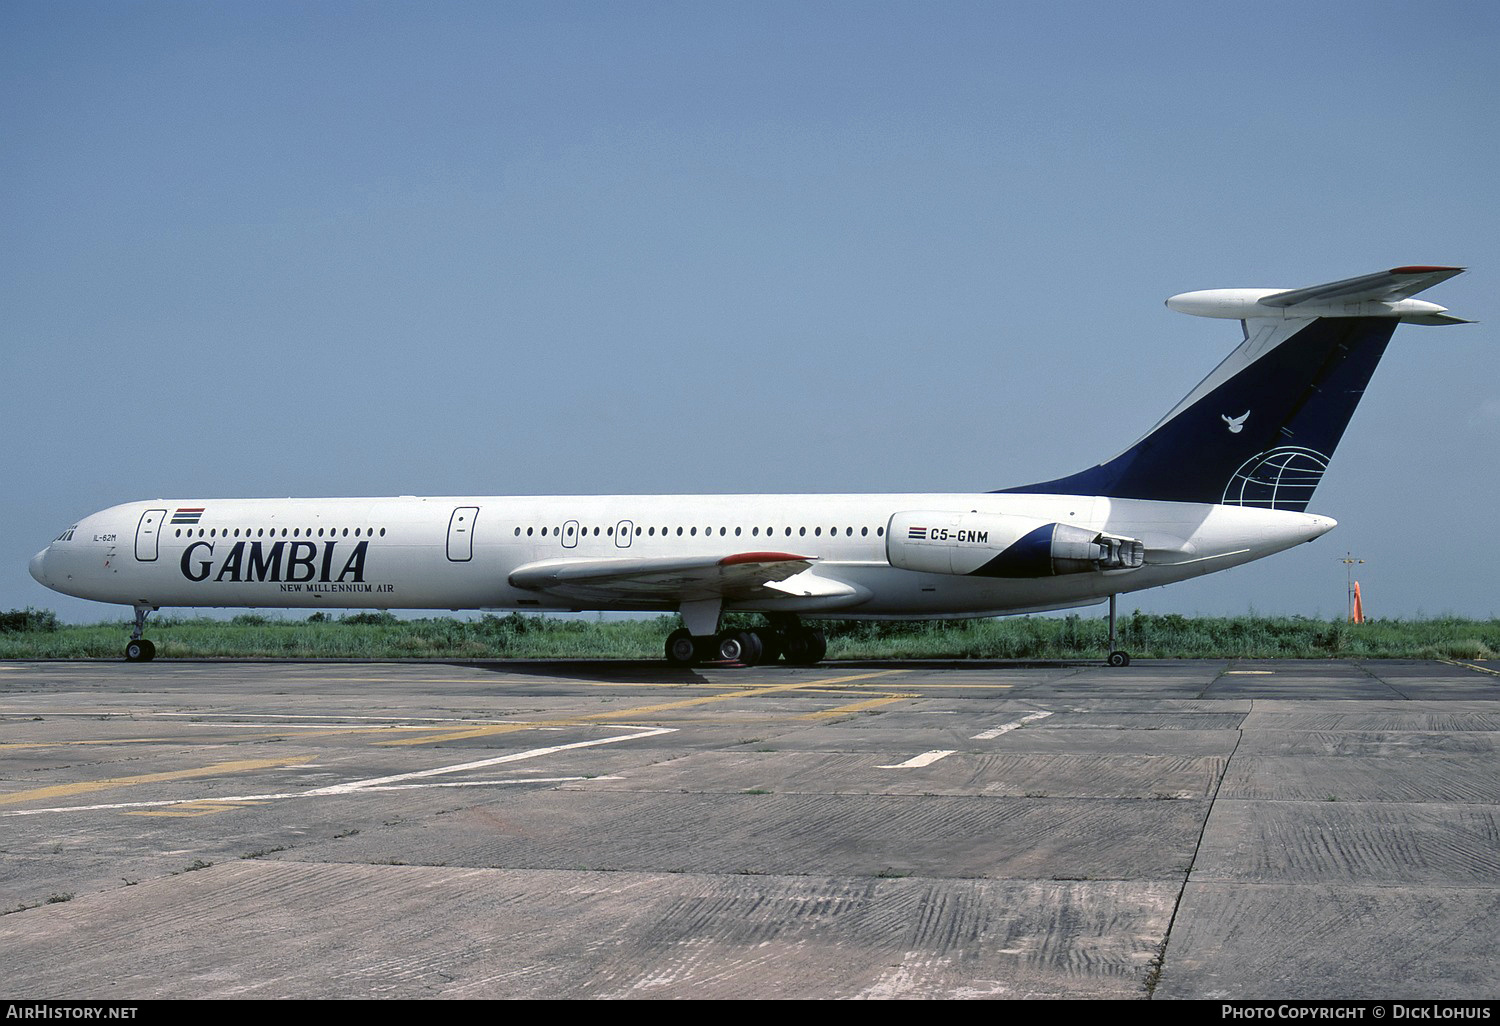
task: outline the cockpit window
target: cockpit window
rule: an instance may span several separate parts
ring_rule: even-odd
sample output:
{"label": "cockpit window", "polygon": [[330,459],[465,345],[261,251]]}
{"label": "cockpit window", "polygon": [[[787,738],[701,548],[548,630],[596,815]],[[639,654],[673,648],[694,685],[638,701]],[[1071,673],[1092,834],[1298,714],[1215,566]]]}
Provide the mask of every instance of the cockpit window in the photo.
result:
{"label": "cockpit window", "polygon": [[74,524],[68,528],[54,540],[59,542],[72,540],[75,531],[78,525]]}

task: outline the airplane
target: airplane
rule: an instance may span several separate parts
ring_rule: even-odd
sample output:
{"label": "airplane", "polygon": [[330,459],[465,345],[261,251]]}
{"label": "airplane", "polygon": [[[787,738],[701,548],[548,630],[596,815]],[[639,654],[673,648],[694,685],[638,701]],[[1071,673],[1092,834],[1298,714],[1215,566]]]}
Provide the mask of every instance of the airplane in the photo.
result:
{"label": "airplane", "polygon": [[[91,514],[68,528],[29,562],[39,583],[67,595],[133,606],[136,621],[124,654],[128,661],[150,661],[156,649],[144,636],[147,614],[164,606],[569,611],[677,611],[684,625],[665,638],[665,659],[682,667],[702,662],[815,664],[826,655],[826,638],[803,620],[989,617],[1110,602],[1108,664],[1128,666],[1130,654],[1115,647],[1115,597],[1238,566],[1318,538],[1337,522],[1305,510],[1396,326],[1472,323],[1411,296],[1466,270],[1447,266],[1406,266],[1295,290],[1231,288],[1183,293],[1165,301],[1175,312],[1241,321],[1242,343],[1138,441],[1108,460],[1063,478],[988,492],[947,494],[585,495],[562,497],[468,497],[169,499],[131,502]],[[721,631],[721,613],[731,610],[763,613],[765,628]]]}

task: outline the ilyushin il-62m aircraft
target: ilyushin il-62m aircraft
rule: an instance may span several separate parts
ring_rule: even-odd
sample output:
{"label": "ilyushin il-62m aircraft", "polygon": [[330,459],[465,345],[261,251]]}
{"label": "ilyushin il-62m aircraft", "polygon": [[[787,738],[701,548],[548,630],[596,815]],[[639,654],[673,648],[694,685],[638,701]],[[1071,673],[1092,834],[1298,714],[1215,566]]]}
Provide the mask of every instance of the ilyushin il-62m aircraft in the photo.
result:
{"label": "ilyushin il-62m aircraft", "polygon": [[[136,616],[125,659],[150,660],[156,649],[143,635],[148,613],[161,607],[350,607],[419,609],[678,611],[685,625],[665,638],[666,659],[682,666],[704,661],[815,663],[826,654],[824,636],[803,622],[820,618],[899,619],[981,617],[1110,602],[1110,665],[1127,665],[1130,656],[1114,647],[1115,596],[1238,566],[1320,537],[1336,522],[1305,510],[1397,324],[1469,323],[1412,296],[1463,271],[1458,267],[1406,266],[1336,282],[1291,290],[1236,288],[1184,293],[1166,300],[1171,310],[1242,322],[1243,342],[1147,434],[1117,456],[1068,477],[981,493],[264,499],[161,499],[120,504],[81,519],[30,561],[30,572],[41,584],[71,596],[133,606]],[[764,629],[720,631],[721,615],[727,609],[765,614]]]}

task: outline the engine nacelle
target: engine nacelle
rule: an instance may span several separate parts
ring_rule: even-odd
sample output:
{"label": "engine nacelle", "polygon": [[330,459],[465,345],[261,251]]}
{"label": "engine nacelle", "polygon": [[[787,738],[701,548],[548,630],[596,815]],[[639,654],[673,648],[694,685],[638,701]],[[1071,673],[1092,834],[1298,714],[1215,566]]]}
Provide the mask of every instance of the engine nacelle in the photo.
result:
{"label": "engine nacelle", "polygon": [[907,511],[894,514],[887,527],[887,558],[894,567],[921,572],[1011,578],[1029,578],[1098,571],[1137,569],[1145,562],[1143,542],[1041,519],[989,513],[940,511]]}

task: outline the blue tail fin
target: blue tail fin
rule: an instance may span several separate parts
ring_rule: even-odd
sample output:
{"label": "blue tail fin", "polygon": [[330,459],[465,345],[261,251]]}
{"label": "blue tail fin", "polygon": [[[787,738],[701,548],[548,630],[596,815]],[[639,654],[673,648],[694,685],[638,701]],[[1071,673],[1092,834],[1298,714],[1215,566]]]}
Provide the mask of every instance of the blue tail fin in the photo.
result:
{"label": "blue tail fin", "polygon": [[1244,343],[1140,441],[1109,461],[1064,478],[1002,491],[1089,495],[1249,506],[1304,512],[1398,323],[1464,323],[1436,305],[1408,299],[1412,293],[1460,272],[1460,268],[1410,267],[1295,291],[1237,289],[1185,294],[1167,302],[1176,309],[1202,315],[1243,319]]}

